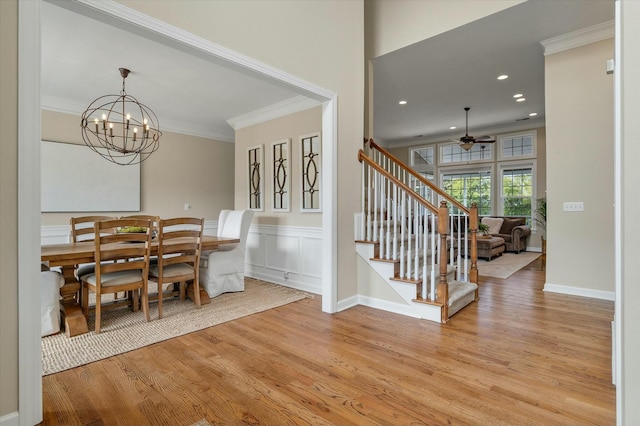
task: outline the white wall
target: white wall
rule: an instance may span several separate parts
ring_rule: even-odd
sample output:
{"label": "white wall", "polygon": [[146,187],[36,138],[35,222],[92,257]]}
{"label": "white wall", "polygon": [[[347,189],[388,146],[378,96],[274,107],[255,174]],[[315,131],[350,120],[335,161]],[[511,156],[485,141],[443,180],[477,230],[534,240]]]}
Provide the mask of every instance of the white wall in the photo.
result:
{"label": "white wall", "polygon": [[524,0],[468,0],[444,1],[404,0],[400,1],[384,0],[372,0],[367,3],[367,18],[368,32],[372,35],[366,39],[372,45],[368,47],[369,59],[377,57],[426,39],[508,8],[523,2]]}
{"label": "white wall", "polygon": [[18,199],[17,163],[18,117],[16,106],[18,102],[18,4],[17,0],[0,1],[0,30],[3,34],[0,38],[0,93],[0,127],[2,131],[2,137],[0,141],[0,226],[0,295],[0,311],[3,317],[0,326],[0,420],[5,416],[9,416],[18,411],[18,291],[17,287],[18,277],[18,233],[17,229],[18,215],[17,207]]}
{"label": "white wall", "polygon": [[617,306],[622,309],[617,314],[621,332],[621,356],[619,368],[623,377],[618,382],[618,425],[640,425],[640,362],[640,270],[637,263],[640,258],[640,228],[637,221],[640,204],[639,190],[640,186],[640,170],[638,163],[640,156],[640,100],[637,96],[640,92],[640,21],[640,2],[633,0],[624,0],[620,2],[622,14],[621,24],[622,44],[621,58],[617,59],[619,65],[615,71],[621,73],[622,113],[622,139],[621,172],[622,182],[621,193],[622,197],[621,208],[622,214],[621,233],[622,237],[621,276],[622,281]]}
{"label": "white wall", "polygon": [[[614,43],[612,38],[603,41],[545,56],[545,99],[547,138],[547,203],[548,209],[546,290],[578,294],[614,300],[614,236],[613,193],[614,185],[613,76],[605,73],[606,60],[613,58]],[[563,212],[563,202],[584,201],[584,212]]]}

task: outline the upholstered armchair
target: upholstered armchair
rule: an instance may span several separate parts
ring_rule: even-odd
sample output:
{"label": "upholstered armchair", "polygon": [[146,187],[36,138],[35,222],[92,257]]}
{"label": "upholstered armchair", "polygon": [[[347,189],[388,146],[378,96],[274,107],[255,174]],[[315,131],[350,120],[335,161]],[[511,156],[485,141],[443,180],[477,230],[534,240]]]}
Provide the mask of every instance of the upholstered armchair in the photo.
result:
{"label": "upholstered armchair", "polygon": [[506,250],[504,251],[518,253],[522,251],[526,251],[528,238],[531,233],[530,227],[526,223],[527,219],[523,217],[491,216],[493,217],[485,217],[481,218],[481,222],[492,221],[498,226],[498,231],[493,230],[489,231],[491,235],[501,237],[505,240]]}
{"label": "upholstered armchair", "polygon": [[201,256],[199,279],[201,287],[205,289],[209,297],[214,297],[226,292],[236,292],[244,290],[244,273],[245,253],[248,233],[254,212],[250,210],[222,210],[219,216],[217,232],[217,237],[237,238],[241,240],[238,244],[222,244],[217,251],[203,252]]}

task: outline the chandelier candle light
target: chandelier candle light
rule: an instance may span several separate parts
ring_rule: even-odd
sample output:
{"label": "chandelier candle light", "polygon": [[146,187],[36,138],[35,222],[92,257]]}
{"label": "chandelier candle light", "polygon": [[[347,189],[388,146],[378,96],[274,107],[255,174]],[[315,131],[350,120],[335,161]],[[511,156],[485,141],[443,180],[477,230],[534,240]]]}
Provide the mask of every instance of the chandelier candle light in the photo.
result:
{"label": "chandelier candle light", "polygon": [[92,102],[82,115],[81,127],[83,139],[85,144],[104,158],[117,164],[124,165],[140,164],[158,149],[161,132],[156,114],[149,108],[125,92],[125,80],[131,71],[125,68],[118,68],[123,80],[121,95],[106,95],[98,98]]}

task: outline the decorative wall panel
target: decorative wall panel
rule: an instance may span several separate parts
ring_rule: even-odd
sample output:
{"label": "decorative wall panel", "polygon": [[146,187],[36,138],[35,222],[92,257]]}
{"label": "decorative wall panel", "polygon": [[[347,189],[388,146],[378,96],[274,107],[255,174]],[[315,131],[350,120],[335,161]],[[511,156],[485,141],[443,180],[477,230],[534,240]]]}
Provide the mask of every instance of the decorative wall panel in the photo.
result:
{"label": "decorative wall panel", "polygon": [[290,139],[285,139],[271,143],[272,184],[272,210],[290,212],[291,192],[290,163],[291,151],[290,147],[291,143]]}
{"label": "decorative wall panel", "polygon": [[321,158],[321,139],[319,131],[311,134],[300,136],[301,160],[302,160],[301,171],[301,212],[321,212],[321,169],[322,165]]}
{"label": "decorative wall panel", "polygon": [[263,144],[247,148],[248,158],[248,197],[249,195],[248,205],[249,209],[257,211],[264,211],[264,146]]}

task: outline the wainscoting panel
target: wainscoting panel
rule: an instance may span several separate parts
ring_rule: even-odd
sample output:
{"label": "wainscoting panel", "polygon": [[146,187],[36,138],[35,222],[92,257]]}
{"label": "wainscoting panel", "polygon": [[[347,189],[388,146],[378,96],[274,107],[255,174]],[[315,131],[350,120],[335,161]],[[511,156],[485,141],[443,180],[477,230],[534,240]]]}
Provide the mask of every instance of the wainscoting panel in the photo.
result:
{"label": "wainscoting panel", "polygon": [[269,248],[265,253],[265,267],[270,269],[299,274],[301,268],[299,256],[300,252],[300,239],[295,236],[289,236],[266,233],[264,234],[265,246]]}
{"label": "wainscoting panel", "polygon": [[[277,226],[271,225],[252,225],[247,239],[247,247],[245,269],[245,275],[251,277],[318,294],[322,294],[322,228]],[[47,244],[66,243],[70,241],[70,225],[41,226],[41,244]],[[217,235],[217,221],[205,221],[204,233],[208,235]]]}
{"label": "wainscoting panel", "polygon": [[248,276],[272,282],[318,294],[322,293],[322,260],[321,256],[322,236],[322,228],[280,226],[268,225],[252,225],[250,229],[247,244],[247,262],[244,273]]}
{"label": "wainscoting panel", "polygon": [[322,279],[322,263],[319,255],[322,253],[322,239],[319,235],[317,238],[307,237],[300,240],[301,246],[301,253],[307,253],[307,255],[301,257],[302,273],[305,275],[319,279]]}

